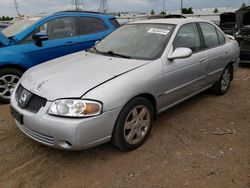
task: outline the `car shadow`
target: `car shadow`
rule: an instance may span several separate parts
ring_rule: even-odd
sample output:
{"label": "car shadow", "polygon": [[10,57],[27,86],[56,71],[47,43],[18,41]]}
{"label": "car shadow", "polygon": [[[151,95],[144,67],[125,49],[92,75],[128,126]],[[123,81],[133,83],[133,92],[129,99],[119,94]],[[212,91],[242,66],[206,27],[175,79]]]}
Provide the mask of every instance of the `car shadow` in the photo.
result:
{"label": "car shadow", "polygon": [[244,68],[250,68],[250,62],[248,63],[241,63],[240,62],[239,67]]}

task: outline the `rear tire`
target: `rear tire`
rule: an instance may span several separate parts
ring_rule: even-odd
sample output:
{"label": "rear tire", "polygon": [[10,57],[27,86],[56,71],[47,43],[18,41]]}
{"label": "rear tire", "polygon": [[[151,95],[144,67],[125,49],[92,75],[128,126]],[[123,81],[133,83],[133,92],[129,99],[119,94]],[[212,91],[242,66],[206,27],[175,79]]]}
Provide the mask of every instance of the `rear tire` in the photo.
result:
{"label": "rear tire", "polygon": [[153,117],[154,110],[152,104],[146,99],[142,97],[138,97],[130,101],[121,111],[118,117],[113,131],[112,140],[113,145],[122,150],[127,150],[127,151],[135,149],[142,145],[145,142],[151,131],[153,122]]}
{"label": "rear tire", "polygon": [[16,86],[23,73],[23,72],[17,69],[13,68],[4,68],[0,70],[0,102],[3,103],[7,103],[10,101],[11,95],[11,94]]}
{"label": "rear tire", "polygon": [[212,92],[217,95],[224,95],[226,93],[230,86],[231,81],[233,77],[233,69],[231,65],[227,65],[225,69],[224,69],[220,78],[214,85],[211,89]]}

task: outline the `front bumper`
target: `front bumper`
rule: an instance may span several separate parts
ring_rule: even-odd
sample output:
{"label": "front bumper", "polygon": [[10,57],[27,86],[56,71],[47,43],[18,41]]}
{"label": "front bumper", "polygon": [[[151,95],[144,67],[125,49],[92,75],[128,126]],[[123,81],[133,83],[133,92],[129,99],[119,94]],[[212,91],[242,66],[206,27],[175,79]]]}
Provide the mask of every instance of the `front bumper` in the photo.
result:
{"label": "front bumper", "polygon": [[49,115],[47,112],[52,103],[53,102],[47,102],[46,106],[42,107],[37,113],[33,113],[22,109],[18,107],[15,97],[15,92],[11,99],[11,106],[18,112],[23,115],[23,124],[21,124],[17,121],[15,121],[20,130],[28,136],[33,139],[39,142],[48,146],[60,149],[69,150],[80,150],[90,148],[101,144],[110,141],[114,125],[121,108],[116,108],[116,109],[104,112],[99,116],[87,118],[66,118],[54,116]]}

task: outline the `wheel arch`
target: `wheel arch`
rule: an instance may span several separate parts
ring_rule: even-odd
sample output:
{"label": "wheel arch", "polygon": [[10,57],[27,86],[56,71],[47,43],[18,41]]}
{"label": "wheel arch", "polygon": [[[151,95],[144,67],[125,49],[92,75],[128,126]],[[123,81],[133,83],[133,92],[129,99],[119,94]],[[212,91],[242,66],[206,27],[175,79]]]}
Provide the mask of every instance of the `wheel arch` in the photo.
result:
{"label": "wheel arch", "polygon": [[139,94],[130,99],[127,103],[128,103],[132,100],[136,98],[141,97],[147,99],[152,105],[154,112],[154,113],[153,115],[155,120],[157,117],[157,104],[156,99],[152,94],[148,93],[141,93],[143,94]]}
{"label": "wheel arch", "polygon": [[0,69],[9,68],[17,69],[18,70],[23,72],[24,73],[27,69],[22,66],[15,64],[2,64],[4,65],[0,65]]}
{"label": "wheel arch", "polygon": [[232,81],[234,77],[234,64],[237,63],[232,61],[228,63],[227,66],[230,66],[231,70],[232,68],[232,72],[231,81]]}

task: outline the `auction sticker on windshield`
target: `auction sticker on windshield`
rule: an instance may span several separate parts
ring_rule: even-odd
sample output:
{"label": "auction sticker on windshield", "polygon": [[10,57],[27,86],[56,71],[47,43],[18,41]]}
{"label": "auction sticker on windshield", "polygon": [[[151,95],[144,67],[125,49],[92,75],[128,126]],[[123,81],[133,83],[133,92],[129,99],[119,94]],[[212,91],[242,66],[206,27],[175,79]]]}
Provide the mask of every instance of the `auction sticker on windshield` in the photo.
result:
{"label": "auction sticker on windshield", "polygon": [[151,33],[165,35],[169,35],[167,34],[171,31],[170,30],[164,29],[154,28],[152,28],[150,29],[146,32]]}

